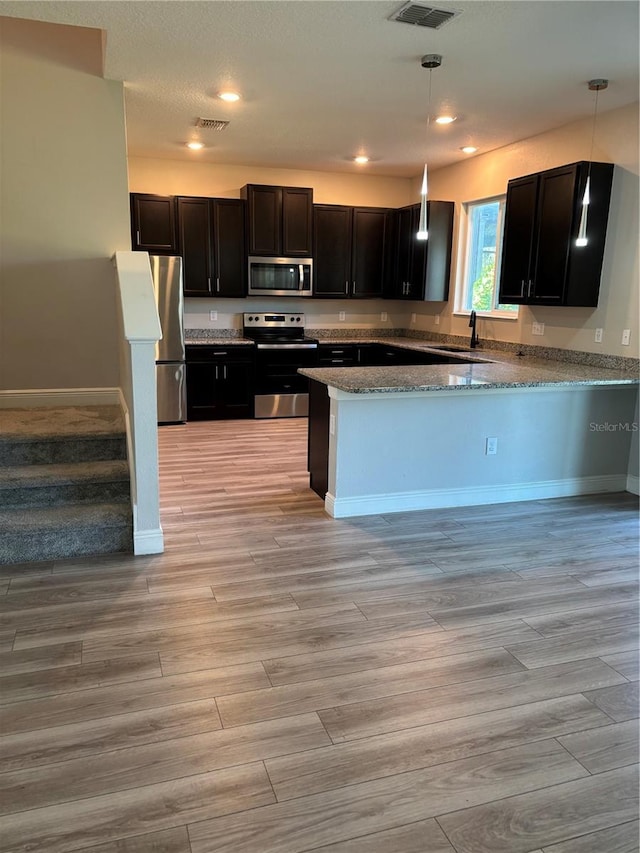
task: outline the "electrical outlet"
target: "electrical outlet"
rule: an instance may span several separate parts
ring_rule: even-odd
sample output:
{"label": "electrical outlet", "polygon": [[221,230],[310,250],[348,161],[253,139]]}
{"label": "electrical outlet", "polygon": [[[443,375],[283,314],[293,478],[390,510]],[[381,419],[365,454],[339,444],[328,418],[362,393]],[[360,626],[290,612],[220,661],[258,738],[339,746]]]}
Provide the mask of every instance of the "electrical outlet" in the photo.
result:
{"label": "electrical outlet", "polygon": [[435,315],[435,325],[439,325],[440,323],[440,315]]}
{"label": "electrical outlet", "polygon": [[345,311],[340,311],[339,314],[339,321],[345,321],[346,317],[346,315]]}
{"label": "electrical outlet", "polygon": [[415,323],[417,319],[417,315],[416,313],[412,313],[411,316],[411,323]]}
{"label": "electrical outlet", "polygon": [[387,321],[388,314],[384,311],[382,311],[381,314],[381,321]]}
{"label": "electrical outlet", "polygon": [[532,323],[532,335],[537,336],[543,336],[544,332],[545,324],[543,323]]}
{"label": "electrical outlet", "polygon": [[485,455],[497,455],[498,438],[496,437],[487,437],[486,440]]}
{"label": "electrical outlet", "polygon": [[622,345],[629,345],[630,343],[630,329],[626,329],[624,330],[623,331],[621,341]]}
{"label": "electrical outlet", "polygon": [[210,321],[217,321],[218,317],[218,313],[217,311],[211,310],[209,313],[209,317]]}
{"label": "electrical outlet", "polygon": [[594,339],[596,343],[601,343],[603,339],[603,329],[598,327],[595,331],[595,337]]}

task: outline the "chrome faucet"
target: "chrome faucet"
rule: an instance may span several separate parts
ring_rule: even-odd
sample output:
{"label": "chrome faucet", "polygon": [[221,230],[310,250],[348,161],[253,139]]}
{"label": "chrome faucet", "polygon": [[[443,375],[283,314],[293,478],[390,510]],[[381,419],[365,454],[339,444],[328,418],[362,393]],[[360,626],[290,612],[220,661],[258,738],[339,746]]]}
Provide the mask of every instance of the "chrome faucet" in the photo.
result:
{"label": "chrome faucet", "polygon": [[477,347],[479,343],[479,339],[476,332],[476,324],[477,318],[476,311],[472,310],[470,314],[469,327],[472,329],[470,343],[470,347],[473,348]]}

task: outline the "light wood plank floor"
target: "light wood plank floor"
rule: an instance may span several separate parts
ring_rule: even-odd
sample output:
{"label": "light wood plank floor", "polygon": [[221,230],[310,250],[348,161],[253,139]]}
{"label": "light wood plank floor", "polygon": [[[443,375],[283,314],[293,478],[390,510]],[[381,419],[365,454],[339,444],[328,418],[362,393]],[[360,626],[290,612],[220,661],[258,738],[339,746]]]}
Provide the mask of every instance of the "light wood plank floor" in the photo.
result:
{"label": "light wood plank floor", "polygon": [[332,521],[307,485],[305,420],[193,423],[160,430],[162,516],[167,552],[138,559],[120,556],[8,567],[0,570],[0,850],[15,853],[542,853],[637,853],[638,847],[638,505],[629,493]]}

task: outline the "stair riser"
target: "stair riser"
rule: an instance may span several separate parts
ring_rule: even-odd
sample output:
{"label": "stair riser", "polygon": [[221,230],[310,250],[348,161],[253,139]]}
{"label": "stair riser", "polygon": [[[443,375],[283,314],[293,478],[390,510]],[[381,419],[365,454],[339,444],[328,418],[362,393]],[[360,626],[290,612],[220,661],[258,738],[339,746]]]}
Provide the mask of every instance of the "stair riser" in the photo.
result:
{"label": "stair riser", "polygon": [[77,556],[113,553],[130,553],[132,549],[132,531],[130,525],[109,527],[85,527],[80,529],[59,531],[31,532],[27,534],[8,534],[0,537],[0,565],[58,559]]}
{"label": "stair riser", "polygon": [[126,458],[126,442],[123,436],[113,438],[103,438],[74,441],[38,441],[24,442],[6,441],[0,442],[0,466],[30,465],[113,460],[121,460]]}
{"label": "stair riser", "polygon": [[130,498],[130,486],[128,482],[113,482],[73,483],[53,486],[21,487],[0,489],[0,505],[6,508],[19,507],[58,506],[76,503],[105,502],[113,503],[128,502]]}

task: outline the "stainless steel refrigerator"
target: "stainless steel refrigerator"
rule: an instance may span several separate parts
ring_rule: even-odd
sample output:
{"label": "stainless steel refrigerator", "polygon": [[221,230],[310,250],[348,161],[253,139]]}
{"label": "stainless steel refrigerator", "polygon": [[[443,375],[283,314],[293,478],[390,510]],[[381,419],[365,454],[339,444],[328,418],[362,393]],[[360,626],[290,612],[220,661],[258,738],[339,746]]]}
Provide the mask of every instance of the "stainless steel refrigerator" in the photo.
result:
{"label": "stainless steel refrigerator", "polygon": [[163,338],[156,344],[156,372],[158,424],[182,423],[186,422],[186,377],[183,308],[184,304],[182,274],[182,258],[173,256],[150,256],[150,262],[156,301]]}

